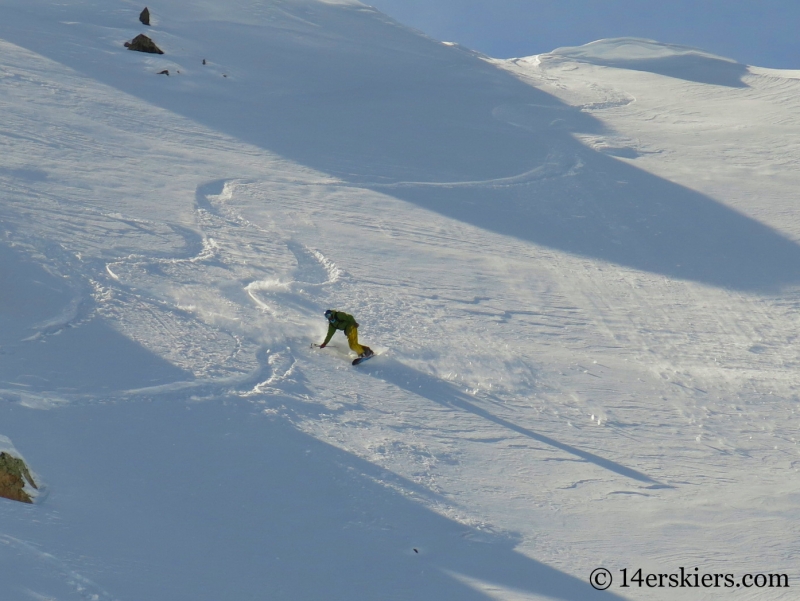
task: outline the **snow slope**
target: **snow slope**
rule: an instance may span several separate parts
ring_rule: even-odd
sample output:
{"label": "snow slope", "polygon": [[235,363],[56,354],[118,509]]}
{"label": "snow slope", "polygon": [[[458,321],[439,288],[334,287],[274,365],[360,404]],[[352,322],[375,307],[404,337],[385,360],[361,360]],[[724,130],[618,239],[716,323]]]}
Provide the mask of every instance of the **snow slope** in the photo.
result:
{"label": "snow slope", "polygon": [[[800,221],[795,210],[799,75],[744,66],[691,49],[635,39],[612,40],[504,62],[423,37],[360,3],[307,0],[161,3],[147,32],[166,53],[158,56],[130,52],[121,45],[143,30],[132,2],[12,0],[4,4],[0,21],[0,220],[2,224],[0,314],[0,435],[28,461],[44,487],[34,506],[0,502],[0,585],[9,599],[22,599],[717,599],[726,589],[591,589],[587,577],[597,567],[668,573],[786,573],[796,582],[798,495],[796,457]],[[324,352],[308,348],[325,335],[322,312],[331,306],[356,314],[363,340],[381,356],[354,370],[341,335]],[[741,599],[792,599],[791,589],[736,589]]]}

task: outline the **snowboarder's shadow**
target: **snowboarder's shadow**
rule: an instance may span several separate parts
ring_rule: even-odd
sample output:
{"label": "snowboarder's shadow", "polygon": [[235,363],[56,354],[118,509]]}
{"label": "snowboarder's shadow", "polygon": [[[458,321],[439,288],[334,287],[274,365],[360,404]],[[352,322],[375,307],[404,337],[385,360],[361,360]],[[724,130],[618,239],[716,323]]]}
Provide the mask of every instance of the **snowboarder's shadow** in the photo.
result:
{"label": "snowboarder's shadow", "polygon": [[493,414],[480,406],[478,400],[456,388],[453,384],[410,367],[390,358],[384,358],[380,363],[374,363],[370,366],[365,366],[364,371],[411,393],[425,398],[443,406],[456,408],[487,420],[534,440],[553,447],[610,471],[643,484],[649,489],[672,488],[638,471],[592,453],[561,442]]}

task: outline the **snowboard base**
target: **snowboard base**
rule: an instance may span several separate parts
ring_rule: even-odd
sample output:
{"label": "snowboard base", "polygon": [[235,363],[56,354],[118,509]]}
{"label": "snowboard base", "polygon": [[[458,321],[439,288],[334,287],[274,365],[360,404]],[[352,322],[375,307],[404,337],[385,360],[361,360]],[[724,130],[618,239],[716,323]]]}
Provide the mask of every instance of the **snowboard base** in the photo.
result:
{"label": "snowboard base", "polygon": [[372,354],[367,356],[356,358],[356,359],[352,361],[352,365],[355,366],[360,364],[376,356],[375,352]]}

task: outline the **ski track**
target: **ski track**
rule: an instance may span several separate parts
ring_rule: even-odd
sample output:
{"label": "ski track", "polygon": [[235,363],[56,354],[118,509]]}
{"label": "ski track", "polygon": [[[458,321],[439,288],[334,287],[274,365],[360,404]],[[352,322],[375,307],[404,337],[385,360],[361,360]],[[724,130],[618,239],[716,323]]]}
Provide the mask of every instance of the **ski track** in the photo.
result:
{"label": "ski track", "polygon": [[[110,594],[99,585],[73,569],[66,562],[50,553],[42,550],[34,544],[0,533],[0,551],[4,546],[8,554],[6,560],[13,564],[20,563],[20,568],[27,571],[32,569],[39,573],[37,583],[31,586],[46,588],[52,593],[53,580],[61,593],[72,599],[81,599],[87,601],[118,601],[118,598]],[[27,587],[21,591],[30,599],[45,601],[53,598],[50,594],[40,595],[37,591]]]}

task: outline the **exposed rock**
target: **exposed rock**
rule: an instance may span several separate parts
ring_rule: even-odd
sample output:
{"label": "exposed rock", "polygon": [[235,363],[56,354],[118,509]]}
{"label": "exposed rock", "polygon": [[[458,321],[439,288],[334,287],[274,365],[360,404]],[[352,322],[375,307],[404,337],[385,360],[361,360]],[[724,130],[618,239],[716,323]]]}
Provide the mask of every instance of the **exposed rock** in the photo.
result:
{"label": "exposed rock", "polygon": [[34,503],[30,496],[24,489],[26,480],[34,489],[38,489],[24,461],[7,453],[3,452],[0,455],[0,497],[25,503]]}
{"label": "exposed rock", "polygon": [[130,42],[126,42],[124,46],[131,50],[149,53],[160,54],[165,54],[151,39],[143,34],[139,34]]}
{"label": "exposed rock", "polygon": [[161,71],[157,74],[161,74],[169,76],[169,70],[165,70],[167,69]]}
{"label": "exposed rock", "polygon": [[141,13],[139,17],[140,22],[145,25],[150,26],[150,15],[149,11],[147,7],[145,7],[143,11]]}

